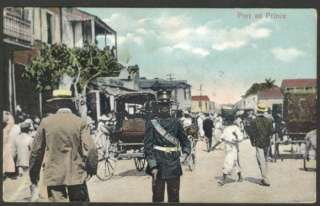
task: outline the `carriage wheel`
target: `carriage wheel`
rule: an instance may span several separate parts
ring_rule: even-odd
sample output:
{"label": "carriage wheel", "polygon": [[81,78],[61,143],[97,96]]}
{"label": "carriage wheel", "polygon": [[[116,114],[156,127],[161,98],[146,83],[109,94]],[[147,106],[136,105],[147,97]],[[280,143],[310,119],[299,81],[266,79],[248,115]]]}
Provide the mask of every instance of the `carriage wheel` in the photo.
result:
{"label": "carriage wheel", "polygon": [[134,160],[135,166],[138,171],[142,171],[144,169],[146,161],[145,159],[140,157],[141,158],[134,158]]}
{"label": "carriage wheel", "polygon": [[195,159],[195,154],[191,154],[188,158],[188,164],[187,162],[189,170],[192,171],[195,169],[195,162],[196,164]]}
{"label": "carriage wheel", "polygon": [[111,158],[106,158],[108,159],[103,159],[98,162],[97,174],[96,175],[100,180],[105,181],[111,178],[114,174],[116,162],[116,160]]}

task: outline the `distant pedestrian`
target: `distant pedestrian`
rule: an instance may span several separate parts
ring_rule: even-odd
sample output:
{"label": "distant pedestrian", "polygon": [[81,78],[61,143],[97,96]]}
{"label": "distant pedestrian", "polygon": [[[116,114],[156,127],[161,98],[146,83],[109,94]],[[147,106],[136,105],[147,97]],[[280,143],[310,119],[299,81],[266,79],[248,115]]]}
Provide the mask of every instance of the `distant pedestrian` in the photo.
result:
{"label": "distant pedestrian", "polygon": [[203,125],[204,115],[201,113],[200,113],[197,119],[198,129],[200,139],[203,139],[204,135]]}
{"label": "distant pedestrian", "polygon": [[209,115],[206,115],[206,117],[203,122],[203,128],[205,136],[206,137],[208,142],[208,146],[207,151],[210,152],[212,145],[212,141],[213,129],[214,127],[213,122]]}
{"label": "distant pedestrian", "polygon": [[32,128],[30,122],[26,120],[20,124],[21,131],[19,135],[14,139],[14,144],[16,148],[17,153],[16,160],[16,168],[17,166],[19,176],[21,176],[28,170],[29,166],[29,161],[31,150],[31,146],[33,139],[31,135],[30,130]]}
{"label": "distant pedestrian", "polygon": [[223,130],[223,120],[220,114],[218,114],[216,118],[214,120],[214,137],[213,135],[214,141],[214,143],[217,147],[221,137]]}
{"label": "distant pedestrian", "polygon": [[262,178],[261,183],[264,186],[270,186],[270,183],[268,177],[268,168],[267,161],[268,153],[268,149],[270,145],[270,139],[273,132],[272,120],[264,115],[264,114],[268,111],[266,106],[264,104],[260,103],[257,107],[257,114],[256,118],[251,121],[249,126],[247,127],[246,131],[250,138],[251,143],[256,149],[256,156],[257,160],[260,170]]}
{"label": "distant pedestrian", "polygon": [[3,114],[3,126],[4,124],[3,133],[3,174],[5,178],[8,175],[10,175],[15,172],[15,166],[14,159],[12,153],[13,155],[12,149],[13,151],[13,143],[12,136],[10,135],[12,130],[15,126],[14,119],[10,112],[4,111]]}
{"label": "distant pedestrian", "polygon": [[243,180],[241,170],[239,156],[239,144],[243,139],[243,134],[240,128],[241,123],[241,119],[240,117],[236,117],[233,123],[225,128],[222,134],[221,139],[225,144],[225,157],[223,169],[223,175],[222,180],[218,181],[218,183],[222,186],[225,184],[227,176],[231,174],[234,169],[238,177],[237,181],[241,182]]}
{"label": "distant pedestrian", "polygon": [[91,137],[89,128],[85,121],[73,114],[74,104],[71,98],[71,92],[64,90],[54,90],[52,99],[48,100],[49,105],[56,113],[48,116],[41,121],[35,138],[32,145],[30,160],[30,178],[32,183],[31,188],[32,194],[36,189],[43,160],[45,163],[43,171],[45,185],[47,185],[48,197],[51,202],[80,201],[89,201],[89,197],[86,182],[87,177],[96,174],[98,158],[95,144]]}

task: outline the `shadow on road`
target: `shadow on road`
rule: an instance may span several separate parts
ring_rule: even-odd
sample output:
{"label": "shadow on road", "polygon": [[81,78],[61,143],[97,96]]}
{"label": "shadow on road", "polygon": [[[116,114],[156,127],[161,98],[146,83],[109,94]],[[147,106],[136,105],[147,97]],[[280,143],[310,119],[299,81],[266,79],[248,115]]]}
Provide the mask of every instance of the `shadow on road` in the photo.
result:
{"label": "shadow on road", "polygon": [[252,177],[247,177],[245,178],[244,179],[244,180],[249,182],[255,184],[261,185],[261,179],[256,178]]}
{"label": "shadow on road", "polygon": [[145,172],[143,171],[137,171],[136,169],[132,169],[130,170],[129,170],[119,173],[117,176],[123,177],[128,176],[146,176]]}
{"label": "shadow on road", "polygon": [[316,168],[309,168],[303,169],[305,168],[299,168],[299,170],[307,172],[316,172]]}
{"label": "shadow on road", "polygon": [[[225,185],[228,184],[237,182],[235,180],[228,177],[227,177],[225,183]],[[220,180],[222,180],[222,176],[217,176],[214,178],[218,181],[217,182]]]}

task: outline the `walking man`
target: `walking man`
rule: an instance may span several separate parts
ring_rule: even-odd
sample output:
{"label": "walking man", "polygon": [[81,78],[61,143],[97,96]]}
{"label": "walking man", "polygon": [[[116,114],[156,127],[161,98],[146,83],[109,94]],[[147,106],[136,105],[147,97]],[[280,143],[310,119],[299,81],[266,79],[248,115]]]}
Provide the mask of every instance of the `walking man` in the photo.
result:
{"label": "walking man", "polygon": [[189,141],[179,120],[170,116],[170,93],[167,91],[158,91],[158,100],[155,112],[156,117],[147,121],[144,143],[145,156],[148,164],[147,167],[146,172],[152,176],[152,186],[153,196],[152,198],[153,202],[163,202],[164,200],[165,185],[167,185],[168,202],[179,202],[180,178],[182,171],[180,160],[180,153],[179,146],[183,154],[181,158],[184,162],[191,151],[190,141]]}
{"label": "walking man", "polygon": [[30,177],[32,184],[31,191],[36,190],[36,186],[38,182],[42,162],[44,162],[44,179],[48,194],[49,201],[54,202],[77,201],[90,201],[86,184],[87,175],[91,176],[96,173],[97,163],[97,154],[96,147],[91,137],[89,128],[85,121],[72,113],[74,104],[71,98],[71,92],[67,90],[54,90],[52,99],[48,100],[49,104],[55,113],[42,120],[37,131],[32,147],[30,159]]}
{"label": "walking man", "polygon": [[225,128],[222,134],[221,139],[225,144],[225,157],[223,169],[223,179],[217,182],[222,186],[225,184],[227,175],[231,174],[234,169],[238,176],[238,182],[240,182],[244,179],[242,177],[240,164],[239,159],[239,144],[243,139],[243,133],[240,128],[241,123],[242,121],[240,117],[236,117],[233,123]]}
{"label": "walking man", "polygon": [[213,129],[214,127],[213,122],[210,116],[208,115],[206,115],[206,117],[204,121],[203,122],[203,128],[205,136],[206,137],[208,142],[208,146],[207,151],[210,152],[212,145],[212,141]]}
{"label": "walking man", "polygon": [[256,118],[251,121],[249,126],[247,128],[247,134],[249,135],[252,146],[256,147],[256,156],[257,160],[260,170],[262,178],[261,183],[261,185],[266,186],[270,186],[270,183],[268,177],[267,168],[268,170],[267,165],[268,149],[270,145],[270,139],[273,132],[272,120],[264,115],[268,111],[266,106],[264,104],[260,103],[257,108],[257,113]]}

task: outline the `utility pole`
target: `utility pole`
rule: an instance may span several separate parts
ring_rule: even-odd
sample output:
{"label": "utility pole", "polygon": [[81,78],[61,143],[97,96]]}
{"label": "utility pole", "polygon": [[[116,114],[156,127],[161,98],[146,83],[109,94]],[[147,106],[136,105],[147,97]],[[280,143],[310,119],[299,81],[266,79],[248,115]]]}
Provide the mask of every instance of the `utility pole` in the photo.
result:
{"label": "utility pole", "polygon": [[200,93],[200,99],[199,97],[200,101],[200,110],[202,113],[202,93],[203,89],[202,88],[202,84],[200,84],[200,88],[198,90]]}
{"label": "utility pole", "polygon": [[172,81],[176,78],[174,78],[174,74],[170,73],[165,76],[168,76],[168,80]]}

